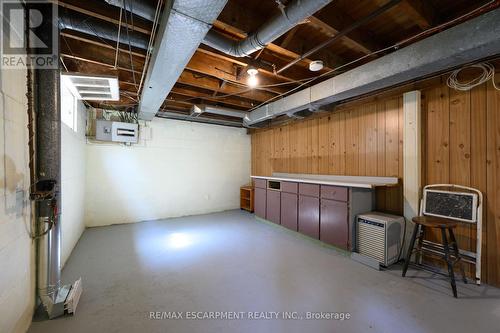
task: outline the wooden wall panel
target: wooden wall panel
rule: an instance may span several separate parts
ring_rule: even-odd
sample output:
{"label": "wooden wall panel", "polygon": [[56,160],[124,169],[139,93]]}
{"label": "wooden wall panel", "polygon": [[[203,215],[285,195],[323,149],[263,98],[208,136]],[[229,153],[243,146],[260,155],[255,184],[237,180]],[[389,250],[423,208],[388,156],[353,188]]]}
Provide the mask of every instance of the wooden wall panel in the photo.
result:
{"label": "wooden wall panel", "polygon": [[486,198],[487,202],[486,243],[486,266],[488,267],[487,276],[487,281],[494,282],[500,285],[500,91],[494,89],[490,81],[487,87],[487,105],[486,109],[487,115],[487,124],[486,128],[487,136],[486,140],[487,166],[487,187]]}
{"label": "wooden wall panel", "polygon": [[[403,176],[402,143],[403,118],[402,95],[400,90],[397,95],[387,94],[364,101],[356,101],[339,107],[333,112],[298,121],[272,129],[259,130],[252,133],[252,173],[256,175],[270,175],[275,172],[309,173],[351,175]],[[425,183],[453,183],[475,187],[483,192],[485,200],[483,231],[483,280],[494,285],[500,285],[500,91],[495,90],[490,83],[479,86],[468,92],[459,92],[451,89],[441,80],[428,85],[422,90],[423,156],[422,176]],[[398,187],[377,189],[377,210],[402,214],[403,201],[402,188]],[[465,225],[456,230],[461,249],[475,250],[475,228]],[[430,234],[431,239],[439,239],[437,234]],[[472,274],[473,268],[468,266],[468,272]]]}

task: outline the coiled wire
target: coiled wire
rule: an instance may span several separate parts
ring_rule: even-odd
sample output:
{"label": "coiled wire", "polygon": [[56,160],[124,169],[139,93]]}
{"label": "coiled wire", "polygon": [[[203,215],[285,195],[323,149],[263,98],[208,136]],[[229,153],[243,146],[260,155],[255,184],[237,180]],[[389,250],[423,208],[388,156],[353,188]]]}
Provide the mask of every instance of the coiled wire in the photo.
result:
{"label": "coiled wire", "polygon": [[[468,66],[463,67],[452,72],[447,80],[447,85],[451,88],[461,91],[467,91],[488,81],[491,79],[493,86],[496,90],[500,90],[495,83],[495,67],[491,64],[486,62],[482,62],[484,63],[475,64]],[[462,70],[471,68],[476,68],[482,70],[482,73],[478,76],[468,81],[463,82],[459,81],[458,76]]]}

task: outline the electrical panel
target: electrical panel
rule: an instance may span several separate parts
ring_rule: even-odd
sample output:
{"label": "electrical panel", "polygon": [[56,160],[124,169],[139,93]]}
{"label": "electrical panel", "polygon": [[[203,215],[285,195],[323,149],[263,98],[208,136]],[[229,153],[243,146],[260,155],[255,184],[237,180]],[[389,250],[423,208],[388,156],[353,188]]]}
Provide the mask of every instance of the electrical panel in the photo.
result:
{"label": "electrical panel", "polygon": [[96,140],[127,143],[138,143],[138,136],[139,128],[138,124],[112,121],[102,120],[96,120]]}

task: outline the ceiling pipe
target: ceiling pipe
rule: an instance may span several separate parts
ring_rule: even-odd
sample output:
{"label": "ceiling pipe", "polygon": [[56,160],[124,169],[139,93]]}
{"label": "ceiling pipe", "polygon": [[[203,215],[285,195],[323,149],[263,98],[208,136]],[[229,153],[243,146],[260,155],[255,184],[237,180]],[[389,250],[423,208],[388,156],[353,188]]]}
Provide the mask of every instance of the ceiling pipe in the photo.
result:
{"label": "ceiling pipe", "polygon": [[220,115],[233,117],[242,119],[246,117],[248,113],[249,112],[239,110],[221,107],[217,106],[205,105],[194,105],[191,109],[191,115],[198,116],[202,114],[203,113],[207,113]]}
{"label": "ceiling pipe", "polygon": [[168,111],[160,111],[157,113],[157,117],[162,118],[177,120],[189,121],[193,122],[210,124],[217,125],[233,127],[243,127],[242,121],[235,121],[219,119],[215,119],[203,117],[194,117],[190,115],[181,114],[176,112]]}
{"label": "ceiling pipe", "polygon": [[[66,10],[60,10],[59,24],[60,30],[68,29],[93,36],[110,41],[116,42],[118,38],[118,29],[115,24],[98,19],[92,19],[85,15],[77,12]],[[137,48],[146,50],[148,47],[149,37],[146,35],[129,29],[128,33],[123,31],[120,35],[120,43],[127,45]]]}
{"label": "ceiling pipe", "polygon": [[294,0],[283,9],[283,12],[276,15],[264,24],[255,32],[243,40],[236,41],[225,36],[213,30],[209,31],[203,41],[204,44],[224,53],[236,57],[245,57],[263,48],[268,44],[272,42],[287,32],[305,19],[311,16],[333,0]]}
{"label": "ceiling pipe", "polygon": [[[255,32],[243,40],[236,41],[221,34],[213,30],[208,31],[202,43],[226,54],[236,57],[245,57],[263,48],[268,44],[274,41],[301,22],[329,4],[333,0],[293,0],[278,14],[265,23]],[[132,12],[136,15],[148,20],[152,21],[154,17],[155,9],[150,5],[137,0],[130,0],[126,1],[120,0],[104,0],[109,4]]]}

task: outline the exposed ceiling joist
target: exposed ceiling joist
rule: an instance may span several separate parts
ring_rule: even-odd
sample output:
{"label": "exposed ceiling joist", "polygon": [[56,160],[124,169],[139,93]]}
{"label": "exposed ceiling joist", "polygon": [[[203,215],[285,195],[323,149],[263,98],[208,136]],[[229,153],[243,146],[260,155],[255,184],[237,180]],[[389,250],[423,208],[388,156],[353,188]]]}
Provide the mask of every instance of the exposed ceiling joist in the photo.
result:
{"label": "exposed ceiling joist", "polygon": [[400,5],[404,10],[415,22],[422,30],[428,29],[437,24],[439,20],[436,11],[430,1],[426,0],[404,0]]}

